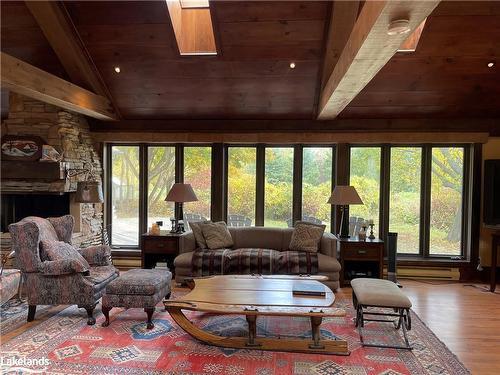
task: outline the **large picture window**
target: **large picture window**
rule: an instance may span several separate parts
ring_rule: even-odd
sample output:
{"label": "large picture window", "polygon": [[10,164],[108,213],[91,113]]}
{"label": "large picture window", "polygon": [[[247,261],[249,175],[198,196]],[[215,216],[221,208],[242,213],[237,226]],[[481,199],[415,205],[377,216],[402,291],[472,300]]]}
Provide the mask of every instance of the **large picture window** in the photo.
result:
{"label": "large picture window", "polygon": [[379,228],[380,198],[381,147],[352,147],[350,155],[350,185],[355,187],[364,204],[362,205],[352,205],[349,207],[350,221],[350,235],[355,236],[359,231],[361,223],[373,220],[375,225],[374,232],[378,237]]}
{"label": "large picture window", "polygon": [[228,163],[227,204],[227,222],[229,226],[240,226],[255,225],[256,207],[256,147],[228,147]]}
{"label": "large picture window", "polygon": [[391,147],[390,170],[389,231],[398,233],[398,253],[419,254],[420,246],[421,175],[422,148],[418,147]]}
{"label": "large picture window", "polygon": [[264,210],[264,225],[272,227],[284,227],[293,226],[292,210],[293,192],[293,173],[294,149],[290,147],[276,147],[272,148],[268,147],[265,150],[265,188],[264,195],[265,199]]}
{"label": "large picture window", "polygon": [[211,167],[212,155],[211,157],[212,148],[208,146],[206,147],[198,147],[190,146],[184,148],[184,182],[191,184],[194,191],[198,199],[197,202],[184,203],[184,216],[186,220],[203,220],[210,219],[211,197]]}
{"label": "large picture window", "polygon": [[460,147],[434,147],[432,151],[431,197],[430,224],[430,236],[429,253],[432,255],[450,255],[454,256],[461,255],[462,231],[462,222],[464,163],[464,149]]}
{"label": "large picture window", "polygon": [[174,204],[171,202],[166,202],[165,199],[171,187],[175,181],[175,147],[171,146],[148,147],[148,162],[147,178],[148,182],[147,187],[147,211],[148,215],[147,220],[147,226],[150,227],[155,221],[164,221],[167,226],[169,219],[174,217]]}
{"label": "large picture window", "polygon": [[[327,201],[334,187],[335,145],[277,145],[259,144],[255,145],[133,144],[111,144],[106,146],[106,224],[111,233],[111,244],[116,247],[139,248],[140,237],[155,221],[164,221],[164,229],[170,229],[169,219],[175,216],[174,203],[164,201],[174,181],[191,183],[199,201],[186,203],[184,207],[185,220],[225,220],[229,226],[245,226],[292,227],[298,219],[325,224],[329,230],[333,230],[332,207]],[[363,222],[373,220],[375,236],[385,240],[388,232],[398,232],[398,255],[406,257],[465,257],[470,246],[470,214],[471,186],[472,146],[427,144],[411,145],[386,145],[353,145],[347,148],[343,158],[349,157],[347,172],[349,176],[338,176],[356,188],[364,204],[350,206],[349,235],[357,236]]]}
{"label": "large picture window", "polygon": [[[387,232],[396,232],[398,236],[397,254],[427,257],[464,257],[466,253],[466,244],[463,237],[467,232],[464,221],[464,210],[467,206],[466,187],[470,178],[466,172],[466,156],[470,148],[463,146],[435,146],[431,145],[413,146],[386,146],[379,147],[351,147],[350,156],[350,183],[355,186],[365,205],[350,206],[351,235],[356,235],[359,228],[355,226],[356,221],[362,219],[373,219],[377,227],[377,217],[383,220],[378,226],[382,231],[379,236],[383,239]],[[381,181],[381,176],[385,176],[387,180]],[[355,230],[351,231],[354,224]]]}
{"label": "large picture window", "polygon": [[331,214],[332,206],[326,202],[332,191],[333,151],[333,147],[303,147],[302,170],[302,219],[318,223],[326,224],[327,230],[330,230],[331,224]]}
{"label": "large picture window", "polygon": [[108,184],[110,189],[111,199],[110,215],[112,219],[111,236],[111,243],[116,246],[137,246],[139,239],[139,210],[140,190],[139,185],[140,173],[139,146],[113,146],[111,149],[111,178]]}

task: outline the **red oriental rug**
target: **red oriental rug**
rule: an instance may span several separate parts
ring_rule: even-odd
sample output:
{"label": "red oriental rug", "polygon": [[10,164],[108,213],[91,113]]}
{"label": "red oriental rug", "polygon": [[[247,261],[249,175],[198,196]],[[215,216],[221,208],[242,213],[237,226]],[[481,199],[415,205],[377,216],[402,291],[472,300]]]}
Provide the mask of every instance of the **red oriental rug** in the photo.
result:
{"label": "red oriental rug", "polygon": [[[360,347],[358,334],[353,323],[354,311],[349,301],[339,300],[338,305],[347,309],[346,318],[326,318],[321,326],[323,337],[333,340],[336,336],[348,340],[351,356],[318,355],[252,350],[235,350],[206,345],[192,338],[176,325],[167,313],[159,306],[154,316],[155,329],[147,331],[145,322],[146,314],[140,309],[125,310],[116,308],[111,311],[111,325],[106,328],[100,327],[104,317],[98,312],[96,326],[86,326],[86,313],[74,306],[68,307],[1,345],[3,374],[36,372],[51,374],[180,374],[184,375],[207,374],[241,375],[245,374],[266,375],[291,374],[297,375],[364,374],[394,375],[401,374],[470,374],[467,370],[439,339],[412,312],[413,326],[409,334],[414,351]],[[258,334],[272,336],[306,336],[310,334],[309,319],[293,318],[262,317],[258,319]],[[199,326],[221,335],[246,335],[246,320],[240,316],[217,316],[193,312],[188,315]],[[376,323],[367,323],[365,331],[367,340],[383,342],[395,342],[402,339],[388,324]],[[3,319],[2,325],[10,325],[3,333],[17,328],[20,321],[18,314],[12,313]],[[9,359],[26,357],[23,366],[6,365]],[[29,359],[49,358],[47,363],[29,363]],[[17,312],[23,310],[17,305]],[[26,317],[25,309],[22,318]]]}

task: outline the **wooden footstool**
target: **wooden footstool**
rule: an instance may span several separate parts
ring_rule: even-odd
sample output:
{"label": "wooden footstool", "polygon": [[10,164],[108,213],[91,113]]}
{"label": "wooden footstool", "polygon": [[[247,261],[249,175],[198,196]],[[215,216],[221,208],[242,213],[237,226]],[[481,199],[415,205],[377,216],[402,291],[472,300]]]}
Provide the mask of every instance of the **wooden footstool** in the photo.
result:
{"label": "wooden footstool", "polygon": [[152,322],[152,316],[156,306],[164,297],[169,299],[171,290],[170,285],[172,277],[172,273],[164,270],[148,269],[132,269],[122,274],[107,285],[102,300],[102,310],[106,319],[102,326],[105,327],[109,325],[109,312],[114,307],[137,308],[143,308],[147,315],[147,329],[155,328]]}
{"label": "wooden footstool", "polygon": [[[355,326],[359,327],[360,341],[363,346],[402,349],[411,349],[407,335],[407,330],[411,330],[411,322],[410,309],[412,304],[409,299],[394,282],[388,280],[368,278],[356,278],[351,281],[353,303],[356,313]],[[406,345],[402,346],[365,343],[363,337],[362,329],[365,321],[371,321],[393,323],[396,329],[402,328],[404,339]],[[365,315],[388,317],[396,317],[399,319],[366,319]],[[365,309],[373,307],[378,308],[377,311],[369,311]],[[385,308],[391,309],[391,312],[381,310]]]}

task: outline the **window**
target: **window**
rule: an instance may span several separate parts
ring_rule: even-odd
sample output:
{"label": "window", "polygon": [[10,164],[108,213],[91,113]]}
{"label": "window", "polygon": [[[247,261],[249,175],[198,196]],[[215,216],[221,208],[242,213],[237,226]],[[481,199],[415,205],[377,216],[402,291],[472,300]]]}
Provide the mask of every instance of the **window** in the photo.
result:
{"label": "window", "polygon": [[110,214],[112,218],[111,241],[112,245],[118,246],[122,245],[129,246],[137,246],[139,239],[139,202],[140,196],[139,185],[140,167],[138,146],[112,146],[111,151],[111,177],[109,185],[111,197],[111,210]]}
{"label": "window", "polygon": [[430,224],[430,240],[429,253],[432,255],[461,255],[462,229],[462,218],[464,175],[464,148],[460,147],[434,147],[432,151],[431,197]]}
{"label": "window", "polygon": [[273,148],[267,147],[265,150],[265,186],[264,195],[265,199],[264,206],[264,225],[272,227],[285,227],[292,226],[293,176],[294,148],[288,147],[279,147]]}
{"label": "window", "polygon": [[148,184],[147,185],[147,213],[148,211],[147,224],[148,229],[155,221],[163,221],[165,226],[168,227],[170,218],[174,218],[174,203],[164,201],[175,180],[175,147],[171,146],[157,146],[148,148],[147,175]]}
{"label": "window", "polygon": [[302,175],[302,219],[315,222],[320,221],[327,226],[328,230],[331,228],[331,212],[332,206],[326,202],[332,191],[332,171],[333,151],[333,147],[303,147]]}
{"label": "window", "polygon": [[229,226],[241,226],[249,224],[255,225],[256,203],[256,147],[228,147],[228,178],[227,195],[228,217],[227,222]]}
{"label": "window", "polygon": [[381,147],[352,147],[350,155],[350,185],[355,187],[364,204],[362,205],[352,205],[349,207],[350,219],[350,235],[356,235],[359,231],[360,223],[364,221],[373,220],[375,226],[374,233],[378,238],[380,203],[380,189]]}
{"label": "window", "polygon": [[194,191],[198,199],[197,202],[184,203],[184,216],[187,220],[210,219],[211,199],[211,158],[212,147],[184,147],[184,182],[191,184]]}
{"label": "window", "polygon": [[421,171],[422,149],[419,147],[392,147],[390,151],[391,152],[390,167],[389,231],[398,233],[398,253],[419,254],[420,250],[420,235],[421,183]]}

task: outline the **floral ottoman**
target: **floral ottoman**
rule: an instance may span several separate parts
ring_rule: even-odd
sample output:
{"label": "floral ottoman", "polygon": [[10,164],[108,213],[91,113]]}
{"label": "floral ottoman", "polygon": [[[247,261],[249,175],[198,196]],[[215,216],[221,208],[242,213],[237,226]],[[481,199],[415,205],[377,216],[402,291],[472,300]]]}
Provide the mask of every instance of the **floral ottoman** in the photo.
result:
{"label": "floral ottoman", "polygon": [[105,317],[105,322],[101,325],[105,327],[109,325],[109,312],[114,307],[137,308],[143,308],[147,314],[147,328],[151,330],[154,326],[152,320],[152,316],[156,306],[164,297],[169,298],[171,291],[170,285],[172,277],[172,273],[164,270],[150,269],[132,269],[122,274],[107,285],[102,300],[102,310]]}

